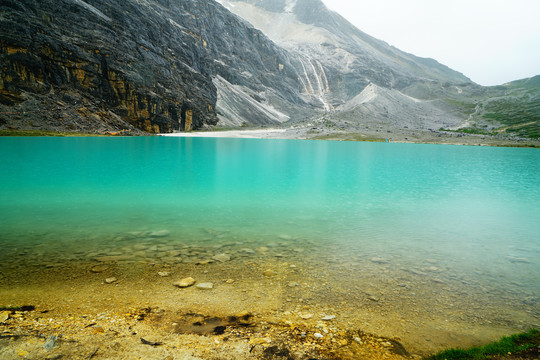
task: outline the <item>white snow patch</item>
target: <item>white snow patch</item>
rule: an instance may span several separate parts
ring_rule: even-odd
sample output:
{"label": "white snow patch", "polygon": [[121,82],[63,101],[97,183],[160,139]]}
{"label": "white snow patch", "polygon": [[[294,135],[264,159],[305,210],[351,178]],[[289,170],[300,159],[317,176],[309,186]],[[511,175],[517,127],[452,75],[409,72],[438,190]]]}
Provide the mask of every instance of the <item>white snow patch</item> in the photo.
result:
{"label": "white snow patch", "polygon": [[113,20],[107,16],[93,6],[81,0],[72,0],[74,3],[90,11],[99,17],[109,22]]}

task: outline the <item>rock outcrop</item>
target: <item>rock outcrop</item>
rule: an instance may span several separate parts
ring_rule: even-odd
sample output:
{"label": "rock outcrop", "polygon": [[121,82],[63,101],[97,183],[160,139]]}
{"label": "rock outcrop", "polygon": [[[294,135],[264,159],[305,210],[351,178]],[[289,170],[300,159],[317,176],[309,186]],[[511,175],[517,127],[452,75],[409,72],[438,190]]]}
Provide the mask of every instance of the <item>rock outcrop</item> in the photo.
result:
{"label": "rock outcrop", "polygon": [[[288,62],[286,51],[275,45],[260,32],[213,1],[197,0],[6,0],[1,2],[0,35],[0,128],[36,128],[86,131],[136,129],[151,133],[193,130],[217,124],[219,111],[215,109],[219,94],[213,80],[220,79],[220,83],[246,87],[263,107],[267,97],[291,107],[306,107],[298,93],[299,83]],[[284,117],[260,122],[279,122]]]}

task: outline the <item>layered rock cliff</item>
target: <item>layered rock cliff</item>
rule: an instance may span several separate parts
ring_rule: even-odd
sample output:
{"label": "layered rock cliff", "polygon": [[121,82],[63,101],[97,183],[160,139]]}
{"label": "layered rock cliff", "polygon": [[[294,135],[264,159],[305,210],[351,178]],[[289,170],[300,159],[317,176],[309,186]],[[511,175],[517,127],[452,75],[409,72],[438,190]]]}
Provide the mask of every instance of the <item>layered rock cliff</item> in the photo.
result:
{"label": "layered rock cliff", "polygon": [[[0,5],[0,63],[0,126],[6,128],[40,128],[90,131],[103,130],[140,129],[150,133],[192,130],[217,123],[218,86],[224,88],[234,86],[247,89],[248,96],[264,107],[268,99],[289,108],[306,107],[298,94],[299,80],[290,70],[286,52],[271,42],[260,32],[213,1],[195,0],[4,0]],[[285,115],[271,119],[261,119],[263,123],[278,122],[289,118]],[[256,109],[250,114],[258,116]]]}

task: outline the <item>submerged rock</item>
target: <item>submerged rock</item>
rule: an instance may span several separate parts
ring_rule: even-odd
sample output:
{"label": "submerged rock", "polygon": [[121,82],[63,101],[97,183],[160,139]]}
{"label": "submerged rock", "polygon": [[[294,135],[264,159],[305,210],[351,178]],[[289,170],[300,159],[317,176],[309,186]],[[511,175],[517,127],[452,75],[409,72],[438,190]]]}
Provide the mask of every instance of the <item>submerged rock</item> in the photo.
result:
{"label": "submerged rock", "polygon": [[182,288],[186,288],[191,286],[195,284],[195,279],[191,277],[188,277],[174,283],[174,287],[175,286]]}
{"label": "submerged rock", "polygon": [[329,315],[325,316],[321,319],[324,321],[330,321],[335,319],[337,317],[334,315]]}
{"label": "submerged rock", "polygon": [[162,277],[166,277],[170,276],[170,272],[162,271],[164,272],[158,272],[158,275]]}
{"label": "submerged rock", "polygon": [[231,259],[231,257],[227,254],[223,253],[214,256],[211,258],[217,261],[222,262],[230,261]]}
{"label": "submerged rock", "polygon": [[379,264],[388,264],[389,261],[387,259],[379,257],[373,257],[371,260],[371,262]]}
{"label": "submerged rock", "polygon": [[170,232],[167,230],[161,230],[157,231],[154,231],[149,234],[150,237],[166,237],[170,235]]}
{"label": "submerged rock", "polygon": [[118,279],[114,277],[110,277],[110,278],[105,279],[105,283],[108,284],[112,284],[118,281]]}
{"label": "submerged rock", "polygon": [[109,269],[109,267],[104,265],[96,265],[91,268],[90,271],[94,273],[100,273],[105,271]]}

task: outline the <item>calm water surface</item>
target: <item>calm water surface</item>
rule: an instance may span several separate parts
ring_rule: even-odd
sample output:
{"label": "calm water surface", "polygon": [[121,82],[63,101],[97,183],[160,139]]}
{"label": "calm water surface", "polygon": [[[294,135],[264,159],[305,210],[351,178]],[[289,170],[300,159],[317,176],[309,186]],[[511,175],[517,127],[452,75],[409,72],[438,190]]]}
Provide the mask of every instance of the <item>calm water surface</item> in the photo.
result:
{"label": "calm water surface", "polygon": [[455,282],[497,293],[501,291],[518,305],[526,302],[537,320],[540,286],[540,150],[527,149],[405,144],[275,140],[141,137],[137,138],[0,138],[0,152],[4,155],[0,169],[0,243],[4,249],[4,265],[22,253],[30,262],[49,261],[51,257],[80,260],[96,255],[93,245],[129,233],[148,234],[164,230],[167,239],[192,244],[234,242],[289,247],[329,269],[349,264],[348,273],[362,272],[355,264],[384,267],[382,272],[404,280],[417,276],[444,284]]}

